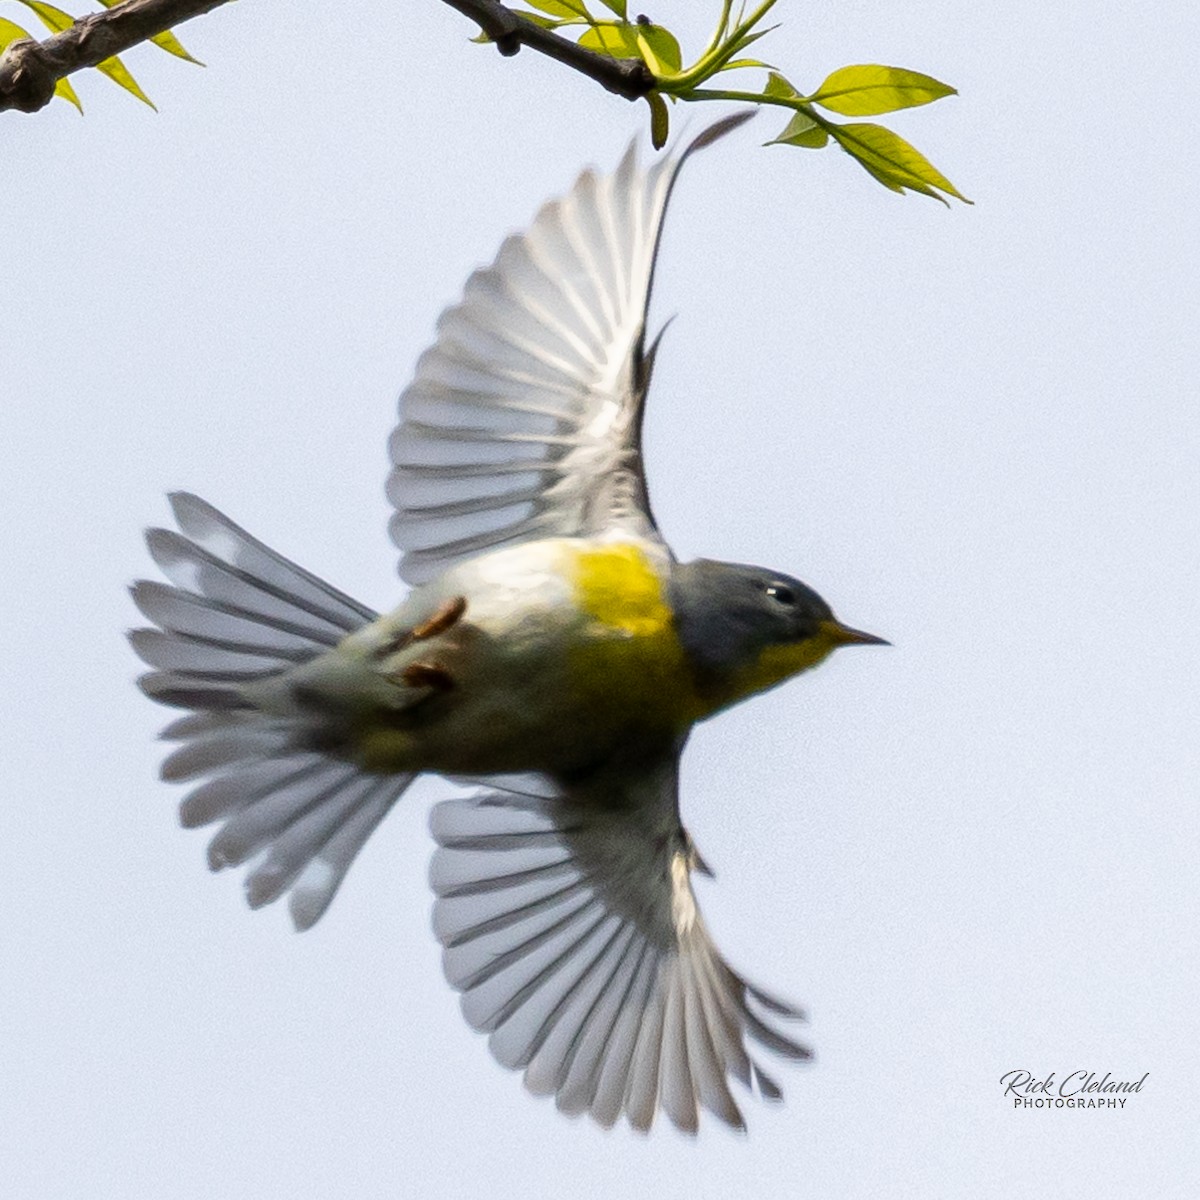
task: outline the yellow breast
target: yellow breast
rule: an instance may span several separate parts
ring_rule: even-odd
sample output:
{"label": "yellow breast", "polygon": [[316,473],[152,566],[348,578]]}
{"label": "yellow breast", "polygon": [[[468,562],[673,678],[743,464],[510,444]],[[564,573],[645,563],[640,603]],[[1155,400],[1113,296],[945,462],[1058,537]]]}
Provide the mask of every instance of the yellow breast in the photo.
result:
{"label": "yellow breast", "polygon": [[598,718],[628,719],[680,729],[700,717],[702,710],[676,629],[663,578],[655,561],[635,543],[573,546],[569,552],[568,570],[578,610],[586,619],[583,635],[569,652],[568,661],[573,690],[585,696]]}

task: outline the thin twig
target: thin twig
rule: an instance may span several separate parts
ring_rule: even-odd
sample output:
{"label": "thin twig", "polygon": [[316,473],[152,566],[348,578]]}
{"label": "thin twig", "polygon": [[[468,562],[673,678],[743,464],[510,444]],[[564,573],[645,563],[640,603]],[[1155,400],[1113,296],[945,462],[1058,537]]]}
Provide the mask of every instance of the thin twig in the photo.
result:
{"label": "thin twig", "polygon": [[11,43],[0,59],[0,111],[12,109],[34,113],[50,102],[57,81],[81,69],[95,66],[100,62],[175,26],[223,5],[230,0],[127,0],[119,6],[82,17],[68,29],[42,42],[24,39]]}
{"label": "thin twig", "polygon": [[443,0],[449,5],[475,21],[492,40],[501,54],[511,57],[523,45],[560,62],[598,82],[608,90],[630,100],[641,99],[655,88],[655,79],[649,68],[641,60],[613,58],[588,49],[515,13],[499,0]]}
{"label": "thin twig", "polygon": [[[0,59],[0,110],[35,112],[49,104],[57,81],[81,69],[87,68],[188,20],[221,6],[230,0],[127,0],[119,6],[83,16],[72,27],[41,42],[23,39],[11,43]],[[498,0],[443,0],[476,22],[505,56],[514,55],[523,45],[558,61],[596,81],[608,90],[633,101],[644,97],[656,87],[653,74],[641,60],[613,58],[588,49],[519,15]]]}

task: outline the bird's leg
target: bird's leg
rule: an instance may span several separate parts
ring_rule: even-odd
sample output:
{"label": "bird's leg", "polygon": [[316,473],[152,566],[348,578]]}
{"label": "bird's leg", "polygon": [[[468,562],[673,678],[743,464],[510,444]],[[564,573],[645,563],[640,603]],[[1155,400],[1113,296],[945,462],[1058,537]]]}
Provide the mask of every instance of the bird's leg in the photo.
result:
{"label": "bird's leg", "polygon": [[[415,626],[389,647],[389,654],[418,643],[430,641],[449,630],[460,621],[467,607],[466,598],[460,595],[447,600],[426,620]],[[438,694],[453,690],[455,683],[453,677],[444,665],[436,661],[420,660],[408,664],[390,677],[410,688],[419,689],[426,688]]]}
{"label": "bird's leg", "polygon": [[422,662],[411,663],[402,670],[400,677],[404,684],[413,688],[428,688],[436,692],[444,692],[452,690],[455,685],[452,677],[445,667],[435,662]]}
{"label": "bird's leg", "polygon": [[426,641],[449,629],[460,620],[466,609],[466,599],[461,595],[444,602],[429,618],[410,629],[401,630],[375,648],[372,654],[379,659],[389,658],[411,646],[415,642]]}
{"label": "bird's leg", "polygon": [[465,613],[467,605],[466,598],[460,595],[452,598],[444,603],[430,618],[413,628],[411,638],[415,641],[424,641],[443,633],[457,623]]}

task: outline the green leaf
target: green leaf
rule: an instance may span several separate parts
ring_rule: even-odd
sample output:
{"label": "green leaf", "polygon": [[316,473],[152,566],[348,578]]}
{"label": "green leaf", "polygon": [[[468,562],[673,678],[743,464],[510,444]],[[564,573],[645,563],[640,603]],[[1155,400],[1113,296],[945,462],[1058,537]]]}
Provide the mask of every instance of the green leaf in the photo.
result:
{"label": "green leaf", "polygon": [[35,0],[18,0],[37,15],[44,25],[55,33],[62,32],[69,28],[75,23],[73,18],[68,14],[52,5]]}
{"label": "green leaf", "polygon": [[854,123],[843,125],[830,125],[829,132],[843,148],[877,179],[883,176],[898,187],[920,192],[946,203],[935,191],[941,191],[966,203],[972,203],[915,148],[885,127],[869,123]]}
{"label": "green leaf", "polygon": [[603,22],[594,25],[583,33],[579,40],[581,46],[614,58],[642,60],[655,75],[672,74],[680,70],[682,58],[678,42],[670,32],[661,26],[610,22]]}
{"label": "green leaf", "polygon": [[[899,182],[893,177],[865,162],[860,159],[859,164],[874,178],[888,189],[899,194],[904,194],[906,185]],[[931,189],[917,188],[921,193],[932,197],[936,199],[941,200]]]}
{"label": "green leaf", "polygon": [[720,70],[723,71],[752,68],[765,69],[772,72],[774,69],[772,65],[756,59],[738,59],[724,63]]}
{"label": "green leaf", "polygon": [[655,149],[660,149],[667,143],[669,131],[669,114],[666,104],[661,95],[656,92],[651,92],[645,96],[651,110],[651,131],[652,143]]}
{"label": "green leaf", "polygon": [[623,21],[627,21],[627,0],[600,0],[601,3]]}
{"label": "green leaf", "polygon": [[167,30],[150,38],[152,44],[181,59],[203,67],[205,63],[191,55],[184,47],[172,31]]}
{"label": "green leaf", "polygon": [[590,17],[585,4],[578,0],[525,0],[533,7],[551,16],[559,18],[573,18],[582,17],[586,19]]}
{"label": "green leaf", "polygon": [[156,111],[156,107],[124,65],[120,58],[115,55],[96,64],[96,69]]}
{"label": "green leaf", "polygon": [[4,51],[14,41],[31,38],[30,33],[10,20],[0,17],[0,52]]}
{"label": "green leaf", "polygon": [[657,75],[672,74],[680,71],[682,64],[682,53],[677,39],[664,27],[655,24],[639,24],[635,27],[637,42],[641,56],[653,73]]}
{"label": "green leaf", "polygon": [[[202,66],[206,65],[191,55],[183,46],[174,34],[169,30],[153,36],[149,41],[171,54],[184,60]],[[106,8],[112,8],[120,4],[124,0],[98,0]]]}
{"label": "green leaf", "polygon": [[798,92],[790,82],[777,72],[771,71],[768,76],[768,81],[763,91],[764,96],[786,99],[793,99],[799,96]]}
{"label": "green leaf", "polygon": [[[574,23],[553,18],[537,13],[516,9],[512,9],[513,13],[544,28],[556,29],[565,24]],[[469,39],[472,43],[481,44],[490,44],[494,39],[487,33],[482,31],[477,35]]]}
{"label": "green leaf", "polygon": [[815,149],[820,149],[826,146],[830,137],[828,131],[808,114],[797,111],[778,138],[766,144],[783,144]]}
{"label": "green leaf", "polygon": [[755,42],[766,36],[780,26],[776,25],[751,33],[747,33],[731,38],[722,49],[720,56],[721,62],[726,62],[735,54],[745,49]]}
{"label": "green leaf", "polygon": [[615,58],[625,58],[640,59],[641,55],[636,41],[635,26],[605,23],[596,25],[585,31],[579,39],[579,44],[598,53]]}
{"label": "green leaf", "polygon": [[862,116],[875,115],[926,104],[957,93],[955,89],[929,76],[909,70],[875,64],[846,66],[832,73],[810,99],[831,111],[848,116]]}
{"label": "green leaf", "polygon": [[54,91],[55,95],[73,104],[81,115],[83,112],[83,108],[78,96],[69,80],[65,77],[57,80]]}
{"label": "green leaf", "polygon": [[[153,103],[136,82],[119,57],[113,56],[97,64],[95,68],[154,109]],[[33,11],[47,28],[59,33],[76,23],[70,15],[43,0],[20,0],[20,2]]]}

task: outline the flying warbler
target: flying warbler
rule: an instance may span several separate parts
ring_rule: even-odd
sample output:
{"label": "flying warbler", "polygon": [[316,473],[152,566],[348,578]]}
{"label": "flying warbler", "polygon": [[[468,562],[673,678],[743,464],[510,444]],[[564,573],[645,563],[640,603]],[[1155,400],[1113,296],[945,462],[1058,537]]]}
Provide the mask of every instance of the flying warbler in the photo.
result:
{"label": "flying warbler", "polygon": [[646,313],[662,219],[681,163],[744,119],[718,122],[677,155],[642,168],[631,147],[613,174],[586,173],[467,282],[461,302],[446,311],[400,402],[400,421],[390,440],[391,536],[401,551],[400,574],[413,588],[397,609],[382,617],[274,552],[192,494],[171,497],[177,530],[149,530],[149,552],[170,583],[139,581],[132,596],[151,626],[130,633],[135,651],[152,669],[139,684],[155,700],[187,711],[162,733],[177,746],[162,764],[162,778],[192,784],[181,808],[184,826],[219,825],[207,852],[213,869],[253,862],[245,887],[254,908],[287,894],[295,926],[306,930],[324,913],[360,847],[419,773],[436,772],[477,789],[432,809],[434,926],[469,1023],[488,1034],[493,1055],[565,1111],[646,1130],[659,1107],[684,1131],[696,1129],[699,1106],[742,1128],[729,1076],[771,1099],[781,1091],[750,1054],[751,1042],[794,1060],[810,1053],[780,1026],[800,1013],[745,981],[719,955],[698,912],[689,876],[705,865],[679,818],[678,758],[694,723],[817,664],[838,646],[882,640],[843,626],[812,588],[776,571],[706,560],[678,563],[656,527],[643,474],[639,431],[657,343],[645,341]]}

